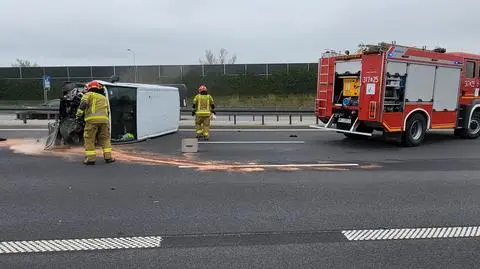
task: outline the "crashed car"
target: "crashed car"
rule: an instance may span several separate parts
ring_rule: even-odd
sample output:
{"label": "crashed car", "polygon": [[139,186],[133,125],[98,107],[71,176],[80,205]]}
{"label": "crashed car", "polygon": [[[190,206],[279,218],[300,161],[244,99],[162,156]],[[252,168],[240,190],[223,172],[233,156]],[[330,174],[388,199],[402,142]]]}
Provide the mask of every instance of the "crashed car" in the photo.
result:
{"label": "crashed car", "polygon": [[60,99],[59,112],[59,118],[54,122],[48,124],[49,134],[46,143],[45,149],[51,149],[57,146],[77,146],[83,144],[83,136],[84,122],[76,119],[76,112],[82,97],[86,92],[84,83],[71,82],[65,84],[63,87],[63,92],[64,96]]}

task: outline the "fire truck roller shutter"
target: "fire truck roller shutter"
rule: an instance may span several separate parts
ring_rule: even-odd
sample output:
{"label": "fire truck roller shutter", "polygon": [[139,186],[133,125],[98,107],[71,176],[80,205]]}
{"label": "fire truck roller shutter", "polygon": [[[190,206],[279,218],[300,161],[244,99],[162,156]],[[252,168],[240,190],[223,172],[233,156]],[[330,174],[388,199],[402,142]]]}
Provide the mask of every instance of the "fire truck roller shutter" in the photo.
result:
{"label": "fire truck roller shutter", "polygon": [[335,72],[339,75],[348,75],[346,74],[354,75],[358,75],[361,70],[361,60],[351,60],[349,61],[339,61],[335,63]]}
{"label": "fire truck roller shutter", "polygon": [[433,101],[433,96],[434,86],[436,67],[431,65],[409,64],[407,67],[407,76],[406,83],[405,98],[407,102],[429,102]]}

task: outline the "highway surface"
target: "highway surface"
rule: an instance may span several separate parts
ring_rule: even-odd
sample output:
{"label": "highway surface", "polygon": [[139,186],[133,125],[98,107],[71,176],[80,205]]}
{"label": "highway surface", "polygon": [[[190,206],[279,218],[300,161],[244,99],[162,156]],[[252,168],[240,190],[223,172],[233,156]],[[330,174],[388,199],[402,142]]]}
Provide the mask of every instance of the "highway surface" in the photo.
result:
{"label": "highway surface", "polygon": [[184,154],[180,152],[181,138],[192,137],[192,130],[184,130],[178,133],[140,143],[115,147],[118,162],[108,165],[101,162],[91,168],[81,165],[81,149],[69,149],[57,152],[41,152],[41,143],[26,138],[45,136],[45,131],[19,130],[0,126],[0,135],[9,139],[0,143],[1,194],[0,199],[0,268],[419,268],[475,268],[479,262],[480,208],[479,140],[462,140],[441,132],[428,134],[426,142],[418,148],[403,148],[375,137],[364,141],[351,141],[336,133],[301,129],[267,130],[214,130],[210,142],[199,144],[199,153]]}

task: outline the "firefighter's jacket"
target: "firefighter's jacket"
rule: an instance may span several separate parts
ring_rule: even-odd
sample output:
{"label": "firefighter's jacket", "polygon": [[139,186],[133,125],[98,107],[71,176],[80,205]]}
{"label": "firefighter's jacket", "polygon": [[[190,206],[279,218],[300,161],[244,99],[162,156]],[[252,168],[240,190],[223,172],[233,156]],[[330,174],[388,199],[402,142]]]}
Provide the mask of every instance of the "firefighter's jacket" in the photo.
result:
{"label": "firefighter's jacket", "polygon": [[77,118],[83,118],[85,122],[98,123],[109,123],[109,112],[108,101],[105,96],[99,93],[91,91],[84,94],[82,98],[79,106],[76,113]]}
{"label": "firefighter's jacket", "polygon": [[193,102],[193,110],[197,116],[209,116],[212,114],[210,113],[215,113],[214,108],[215,110],[215,106],[214,101],[212,96],[208,94],[198,94],[194,97]]}

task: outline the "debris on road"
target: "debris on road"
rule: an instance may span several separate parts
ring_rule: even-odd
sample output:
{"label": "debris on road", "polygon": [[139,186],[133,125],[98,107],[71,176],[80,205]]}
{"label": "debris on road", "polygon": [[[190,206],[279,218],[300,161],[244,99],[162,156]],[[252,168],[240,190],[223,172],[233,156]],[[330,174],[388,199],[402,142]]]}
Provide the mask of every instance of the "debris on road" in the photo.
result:
{"label": "debris on road", "polygon": [[[164,165],[175,166],[182,169],[193,169],[198,171],[211,172],[241,172],[245,173],[260,172],[292,172],[309,170],[312,171],[348,171],[352,169],[371,169],[380,168],[380,166],[369,164],[339,163],[333,163],[326,161],[318,161],[310,163],[296,163],[266,164],[251,162],[198,161],[193,160],[188,157],[169,156],[151,152],[139,152],[132,149],[128,147],[118,147],[113,153],[116,159],[121,162],[125,163],[145,165]],[[39,155],[57,157],[71,161],[77,161],[77,158],[83,157],[83,147],[77,147],[58,148],[47,151],[44,150],[44,141],[33,139],[14,139],[0,145],[1,148],[6,146],[15,153],[29,155]],[[101,154],[101,149],[97,149],[97,154]]]}

